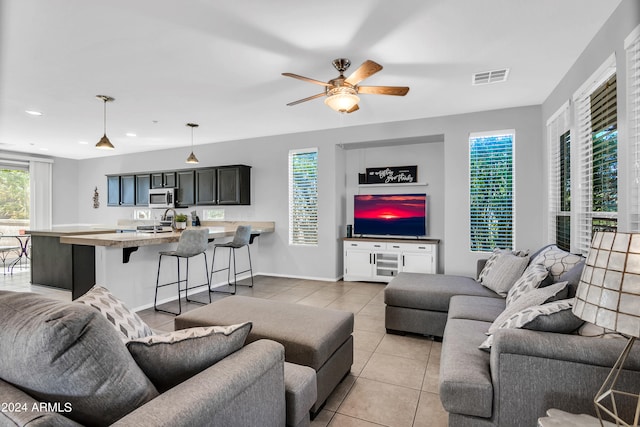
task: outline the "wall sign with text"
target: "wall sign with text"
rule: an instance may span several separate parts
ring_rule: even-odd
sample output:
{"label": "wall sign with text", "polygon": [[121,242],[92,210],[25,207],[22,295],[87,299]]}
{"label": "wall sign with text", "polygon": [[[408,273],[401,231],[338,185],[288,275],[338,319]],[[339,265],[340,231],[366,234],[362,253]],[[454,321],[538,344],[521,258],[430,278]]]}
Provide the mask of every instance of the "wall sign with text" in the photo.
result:
{"label": "wall sign with text", "polygon": [[366,184],[386,184],[413,183],[417,182],[417,166],[412,166],[389,167],[367,168],[366,171]]}

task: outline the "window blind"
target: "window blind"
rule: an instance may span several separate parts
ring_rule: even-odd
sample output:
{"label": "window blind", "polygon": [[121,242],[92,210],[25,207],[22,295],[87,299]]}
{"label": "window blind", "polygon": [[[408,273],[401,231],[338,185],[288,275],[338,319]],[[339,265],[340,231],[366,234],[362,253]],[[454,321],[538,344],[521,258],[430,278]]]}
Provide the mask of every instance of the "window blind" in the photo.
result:
{"label": "window blind", "polygon": [[628,116],[627,120],[629,132],[629,153],[633,163],[632,168],[634,180],[631,183],[629,211],[629,229],[636,232],[640,231],[640,25],[625,39],[627,86],[627,111]]}
{"label": "window blind", "polygon": [[515,216],[514,197],[514,165],[513,161],[514,143],[514,134],[512,131],[487,134],[471,134],[469,139],[470,179],[470,247],[471,251],[486,252],[490,251],[497,247],[505,249],[514,248],[514,220]]}
{"label": "window blind", "polygon": [[571,240],[571,161],[570,110],[570,105],[567,101],[547,122],[547,137],[549,174],[548,185],[548,204],[549,208],[548,227],[548,241],[570,252]]}
{"label": "window blind", "polygon": [[317,149],[306,149],[304,150],[290,150],[289,155],[289,245],[303,245],[318,246],[318,198]]}
{"label": "window blind", "polygon": [[593,232],[600,230],[615,230],[617,226],[617,119],[615,58],[613,55],[574,96],[575,112],[576,141],[578,145],[578,173],[579,179],[576,246],[575,251],[584,255],[588,252]]}

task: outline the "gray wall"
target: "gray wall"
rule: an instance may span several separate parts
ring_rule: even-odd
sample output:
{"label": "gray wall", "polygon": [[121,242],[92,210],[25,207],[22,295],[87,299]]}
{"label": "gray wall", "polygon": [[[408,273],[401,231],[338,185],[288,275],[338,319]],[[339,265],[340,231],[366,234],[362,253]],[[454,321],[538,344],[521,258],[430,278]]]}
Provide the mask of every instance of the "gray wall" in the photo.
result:
{"label": "gray wall", "polygon": [[[597,71],[609,56],[615,53],[617,81],[618,135],[618,164],[619,230],[626,231],[628,222],[628,204],[634,180],[632,169],[634,160],[630,154],[629,147],[627,125],[628,121],[627,112],[627,87],[626,58],[624,48],[624,40],[640,23],[640,0],[622,0],[620,5],[607,21],[557,86],[542,104],[543,132],[546,132],[546,122],[566,101],[572,99],[573,95],[590,76]],[[544,175],[546,189],[548,184],[548,170],[545,163]],[[545,159],[547,155],[547,147],[545,143],[543,147]],[[548,219],[545,214],[544,222],[546,231]],[[548,204],[545,196],[545,212]]]}
{"label": "gray wall", "polygon": [[[342,275],[342,239],[346,224],[352,222],[352,214],[348,213],[347,203],[354,191],[347,183],[354,176],[351,150],[343,150],[341,146],[366,141],[392,141],[443,134],[445,142],[422,146],[408,145],[370,151],[380,158],[387,157],[398,163],[423,165],[433,176],[428,176],[431,205],[430,236],[442,238],[440,271],[456,274],[474,274],[476,260],[487,255],[470,253],[468,238],[468,138],[470,132],[510,129],[516,129],[516,163],[517,247],[535,249],[542,244],[541,232],[543,195],[542,178],[539,173],[542,167],[542,144],[540,107],[524,107],[494,111],[444,117],[267,137],[195,146],[195,151],[203,166],[243,163],[252,166],[252,206],[225,207],[225,218],[231,220],[268,220],[276,222],[276,232],[258,238],[258,271],[268,274],[334,280]],[[184,148],[77,161],[77,211],[69,214],[56,210],[53,223],[67,223],[66,218],[75,215],[79,223],[115,224],[119,218],[132,218],[133,208],[106,207],[106,174],[184,168],[189,149]],[[320,237],[318,247],[289,247],[288,242],[288,153],[290,149],[319,147],[319,223]],[[91,200],[95,185],[101,194],[101,207],[93,210]],[[416,155],[425,159],[406,163]]]}

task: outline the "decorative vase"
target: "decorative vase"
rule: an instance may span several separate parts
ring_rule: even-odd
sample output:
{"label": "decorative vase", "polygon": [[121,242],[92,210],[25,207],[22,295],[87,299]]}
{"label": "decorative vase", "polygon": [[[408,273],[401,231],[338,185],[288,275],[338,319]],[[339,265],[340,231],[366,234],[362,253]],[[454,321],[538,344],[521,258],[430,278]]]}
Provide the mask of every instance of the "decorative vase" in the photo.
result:
{"label": "decorative vase", "polygon": [[176,222],[176,224],[175,225],[177,230],[182,230],[186,229],[186,222]]}

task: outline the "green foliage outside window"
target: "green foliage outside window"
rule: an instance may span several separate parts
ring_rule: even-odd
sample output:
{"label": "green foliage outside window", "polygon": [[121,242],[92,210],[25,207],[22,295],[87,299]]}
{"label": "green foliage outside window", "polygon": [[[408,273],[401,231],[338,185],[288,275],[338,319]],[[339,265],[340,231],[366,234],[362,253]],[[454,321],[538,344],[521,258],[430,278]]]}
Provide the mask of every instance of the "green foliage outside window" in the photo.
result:
{"label": "green foliage outside window", "polygon": [[30,182],[29,177],[29,172],[24,170],[0,169],[0,219],[29,219]]}
{"label": "green foliage outside window", "polygon": [[514,217],[513,200],[513,135],[494,135],[492,136],[474,137],[470,138],[470,247],[471,251],[488,252],[497,247],[505,249],[513,247],[513,221]]}

